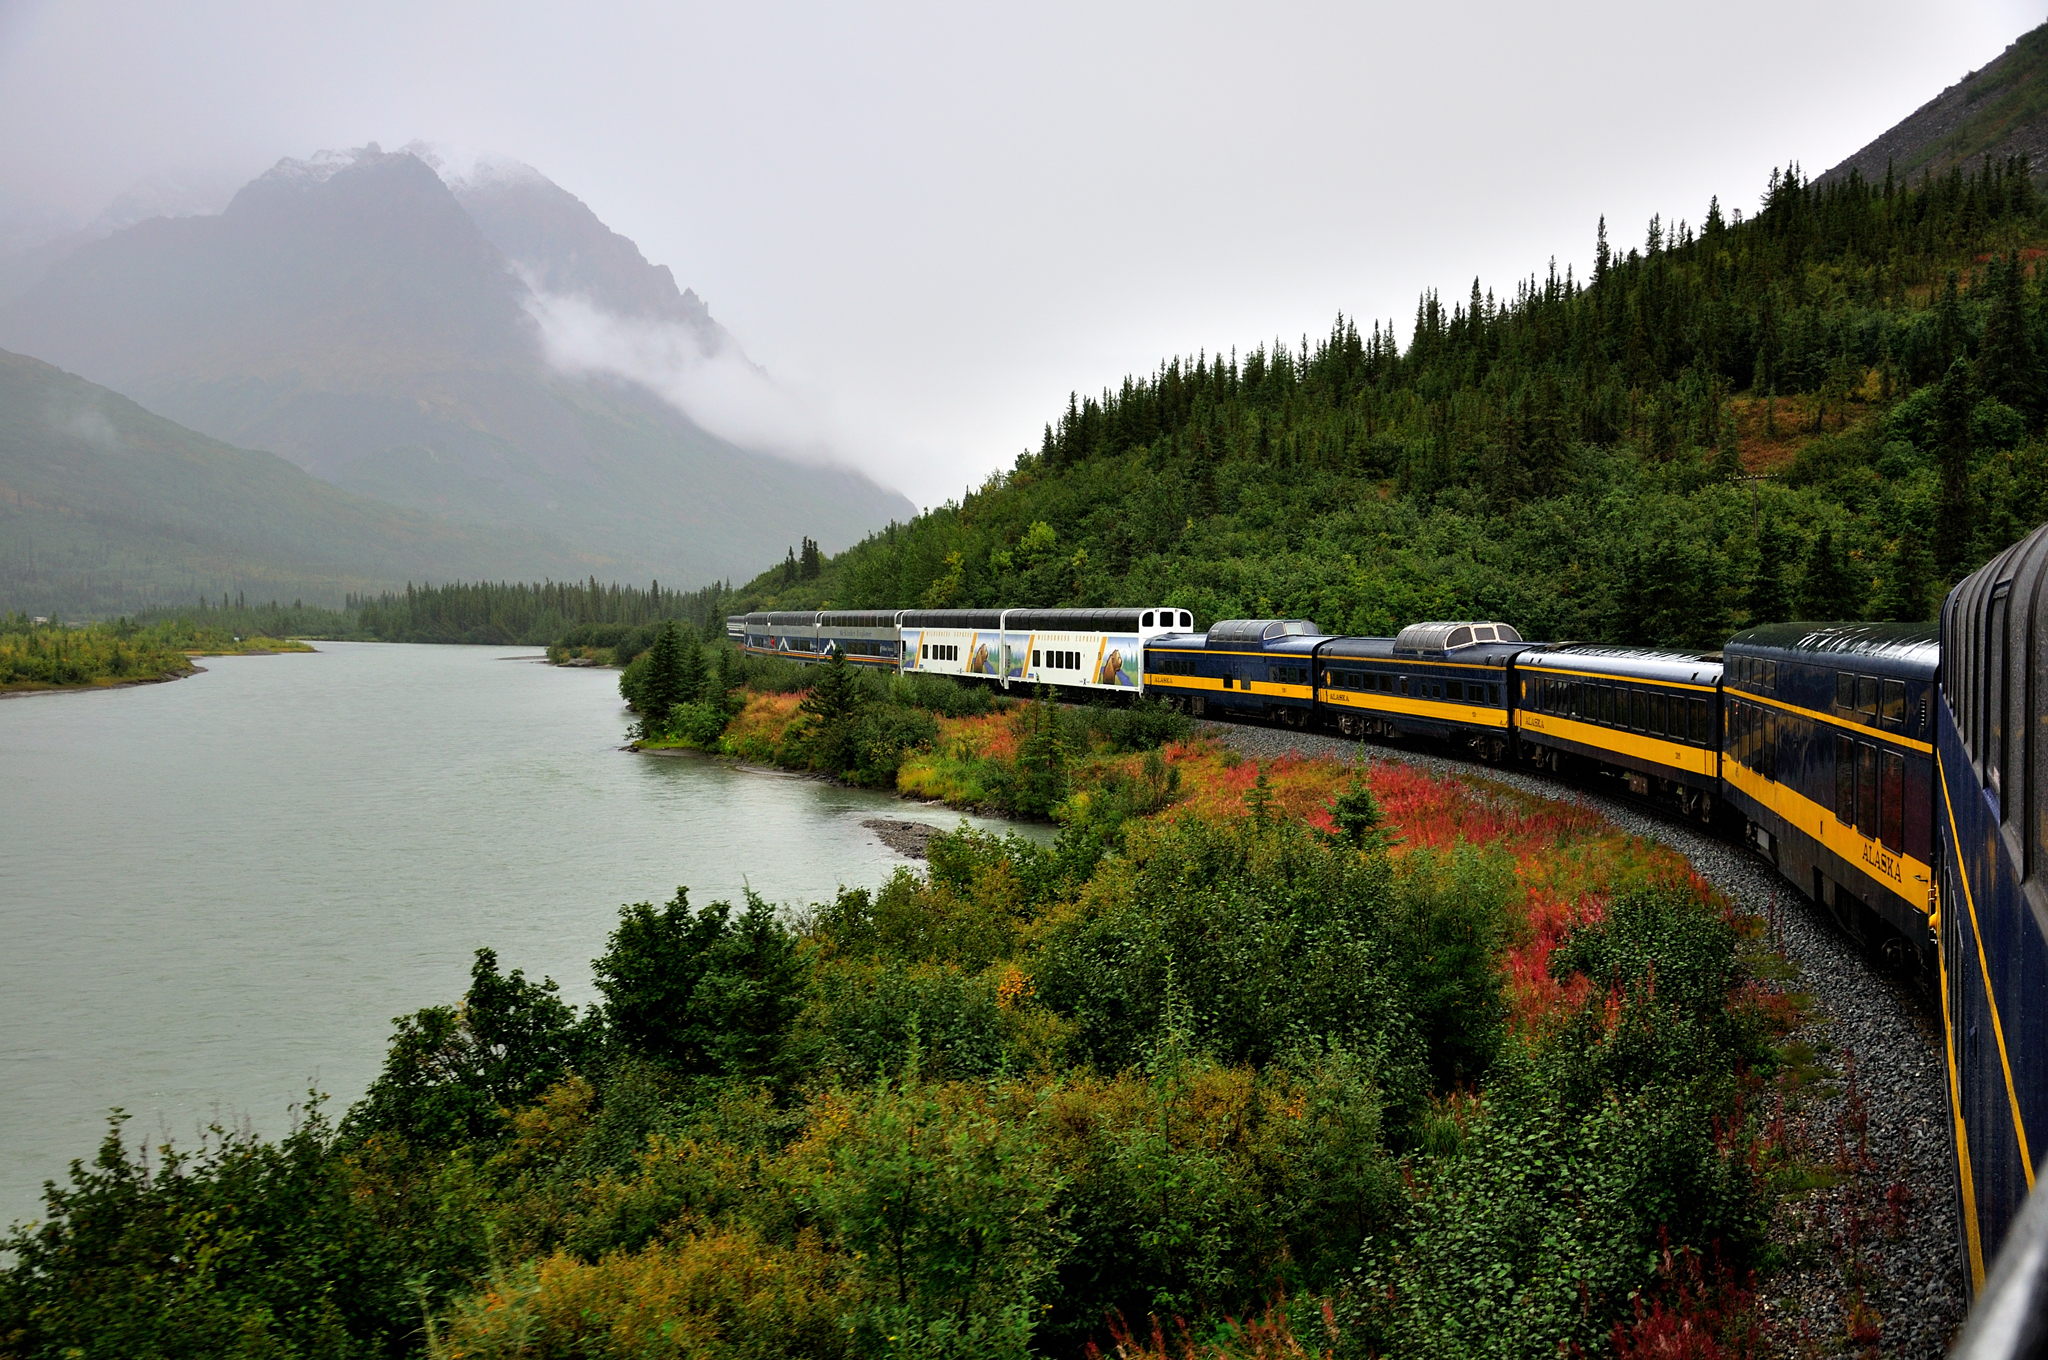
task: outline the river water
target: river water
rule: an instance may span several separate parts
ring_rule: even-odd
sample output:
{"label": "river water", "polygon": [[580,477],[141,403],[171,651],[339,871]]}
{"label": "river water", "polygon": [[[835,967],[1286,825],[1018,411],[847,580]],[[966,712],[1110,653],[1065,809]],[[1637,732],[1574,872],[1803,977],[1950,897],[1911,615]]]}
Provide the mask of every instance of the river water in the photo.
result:
{"label": "river water", "polygon": [[642,757],[620,750],[628,722],[611,671],[548,668],[527,649],[323,643],[315,655],[207,659],[207,673],[170,684],[0,701],[0,1224],[40,1216],[39,1186],[94,1151],[110,1106],[132,1113],[128,1134],[188,1143],[207,1122],[247,1120],[268,1137],[287,1128],[289,1105],[317,1086],[338,1115],[376,1073],[394,1015],[460,997],[475,948],[494,947],[502,967],[555,977],[571,1002],[593,999],[589,970],[624,902],[663,901],[686,884],[694,903],[739,899],[746,886],[779,905],[828,900],[839,885],[877,885],[904,861],[860,823],[877,816],[958,824],[949,811],[695,757]]}

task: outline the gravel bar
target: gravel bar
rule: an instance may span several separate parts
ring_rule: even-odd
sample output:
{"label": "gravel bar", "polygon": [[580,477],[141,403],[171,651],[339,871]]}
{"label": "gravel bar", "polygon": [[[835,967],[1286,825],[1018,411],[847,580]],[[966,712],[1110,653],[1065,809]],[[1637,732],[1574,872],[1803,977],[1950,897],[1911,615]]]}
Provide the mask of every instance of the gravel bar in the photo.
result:
{"label": "gravel bar", "polygon": [[[1887,978],[1830,918],[1753,852],[1652,808],[1530,774],[1446,756],[1273,728],[1205,721],[1197,728],[1247,756],[1266,760],[1287,754],[1396,761],[1431,772],[1472,776],[1595,809],[1624,831],[1670,846],[1744,911],[1771,922],[1772,942],[1797,972],[1779,988],[1812,998],[1799,1034],[1829,1071],[1786,1116],[1794,1137],[1805,1136],[1813,1159],[1843,1173],[1835,1184],[1779,1200],[1770,1232],[1784,1262],[1758,1284],[1773,1353],[1789,1356],[1871,1354],[1931,1360],[1943,1354],[1962,1321],[1968,1295],[1959,1251],[1941,1035],[1932,1000],[1911,984]],[[1851,1317],[1860,1313],[1860,1335],[1851,1337]]]}

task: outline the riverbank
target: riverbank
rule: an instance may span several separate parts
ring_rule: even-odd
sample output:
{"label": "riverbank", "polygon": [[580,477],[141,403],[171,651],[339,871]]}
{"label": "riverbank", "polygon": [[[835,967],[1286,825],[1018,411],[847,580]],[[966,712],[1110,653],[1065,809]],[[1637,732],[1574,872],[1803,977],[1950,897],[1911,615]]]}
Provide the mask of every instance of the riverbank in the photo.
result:
{"label": "riverbank", "polygon": [[142,626],[123,619],[75,627],[19,615],[0,615],[0,695],[96,690],[165,682],[198,673],[193,657],[260,655],[315,650],[300,640],[253,636],[243,637],[178,621]]}

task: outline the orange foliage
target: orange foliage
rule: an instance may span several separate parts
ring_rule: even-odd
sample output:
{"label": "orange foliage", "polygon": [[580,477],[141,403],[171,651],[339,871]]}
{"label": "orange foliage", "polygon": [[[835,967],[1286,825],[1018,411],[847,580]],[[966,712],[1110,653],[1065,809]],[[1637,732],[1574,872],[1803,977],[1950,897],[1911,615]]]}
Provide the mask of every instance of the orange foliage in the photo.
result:
{"label": "orange foliage", "polygon": [[1606,901],[1618,892],[1646,883],[1679,882],[1725,911],[1730,909],[1677,853],[1623,834],[1598,813],[1582,804],[1527,794],[1477,774],[1433,775],[1393,759],[1358,766],[1328,757],[1285,756],[1265,763],[1240,758],[1211,738],[1164,747],[1163,757],[1181,770],[1183,798],[1170,815],[1226,819],[1250,816],[1247,796],[1264,770],[1272,815],[1289,817],[1324,831],[1332,830],[1328,804],[1361,772],[1381,809],[1396,858],[1422,850],[1445,852],[1462,843],[1511,857],[1520,894],[1513,905],[1522,927],[1501,959],[1512,1023],[1519,1028],[1540,1027],[1583,1003],[1587,983],[1580,977],[1562,985],[1548,975],[1549,955],[1575,926],[1601,919]]}

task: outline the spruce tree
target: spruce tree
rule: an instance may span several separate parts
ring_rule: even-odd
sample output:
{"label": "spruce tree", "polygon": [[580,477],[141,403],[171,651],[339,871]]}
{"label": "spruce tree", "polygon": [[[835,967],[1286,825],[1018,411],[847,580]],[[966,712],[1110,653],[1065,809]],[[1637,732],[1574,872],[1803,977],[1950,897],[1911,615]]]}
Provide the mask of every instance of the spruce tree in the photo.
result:
{"label": "spruce tree", "polygon": [[1936,347],[1939,365],[1945,370],[1966,353],[1966,334],[1959,301],[1958,277],[1955,271],[1948,271],[1942,295],[1936,310]]}
{"label": "spruce tree", "polygon": [[1068,754],[1058,710],[1044,699],[1042,695],[1027,706],[1021,725],[1024,730],[1019,742],[1011,802],[1015,811],[1028,815],[1047,816],[1066,797]]}
{"label": "spruce tree", "polygon": [[1799,619],[1807,621],[1835,621],[1855,618],[1860,611],[1863,592],[1843,553],[1837,548],[1831,528],[1823,527],[1813,543],[1800,586],[1797,613]]}
{"label": "spruce tree", "polygon": [[1774,517],[1762,523],[1757,534],[1758,565],[1751,581],[1746,603],[1751,624],[1756,625],[1786,621],[1793,613],[1793,600],[1787,576],[1788,554],[1784,531]]}
{"label": "spruce tree", "polygon": [[834,650],[825,663],[815,668],[815,681],[800,704],[800,712],[813,720],[813,728],[806,742],[814,767],[835,774],[846,773],[855,766],[854,726],[861,704],[859,678],[841,651]]}
{"label": "spruce tree", "polygon": [[1979,366],[1979,390],[2021,413],[2032,427],[2039,416],[2038,361],[2025,309],[2021,266],[2016,252],[2003,263],[1993,262],[1998,275],[1994,298],[1986,316]]}
{"label": "spruce tree", "polygon": [[683,687],[683,640],[681,630],[675,621],[669,620],[662,625],[648,651],[646,667],[639,686],[638,707],[641,714],[643,735],[654,737],[664,732],[673,706],[688,696]]}
{"label": "spruce tree", "polygon": [[1971,556],[1972,524],[1972,498],[1970,484],[1971,445],[1969,419],[1973,402],[1967,361],[1959,356],[1951,363],[1936,393],[1936,420],[1939,442],[1940,493],[1935,530],[1935,561],[1943,578],[1951,580],[1960,574]]}
{"label": "spruce tree", "polygon": [[1879,617],[1889,621],[1916,622],[1926,620],[1928,613],[1927,597],[1929,564],[1918,533],[1908,526],[1901,534],[1886,570],[1884,581],[1875,609]]}

